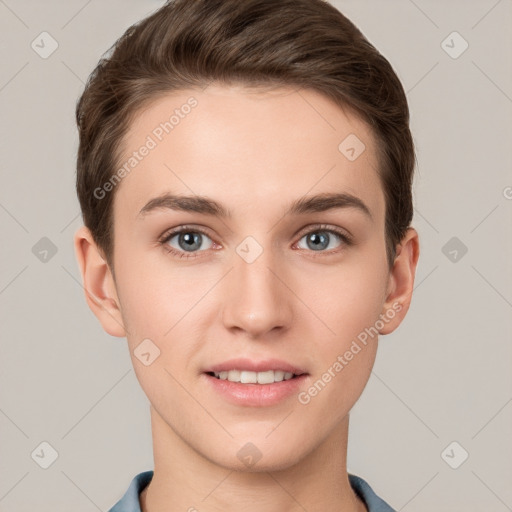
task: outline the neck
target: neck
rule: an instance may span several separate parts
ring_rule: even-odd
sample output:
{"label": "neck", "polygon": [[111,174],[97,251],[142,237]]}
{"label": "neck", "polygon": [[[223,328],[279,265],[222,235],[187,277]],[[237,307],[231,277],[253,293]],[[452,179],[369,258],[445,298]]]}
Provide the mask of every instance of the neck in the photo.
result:
{"label": "neck", "polygon": [[302,512],[306,510],[322,510],[328,512],[367,512],[366,507],[350,486],[346,469],[346,458],[348,435],[348,414],[330,436],[305,457],[294,462],[284,469],[273,471],[240,471],[221,466],[196,451],[172,430],[151,406],[151,417],[154,459],[154,474],[150,484],[141,492],[140,501],[142,512],[209,511],[229,512],[242,509],[247,512]]}

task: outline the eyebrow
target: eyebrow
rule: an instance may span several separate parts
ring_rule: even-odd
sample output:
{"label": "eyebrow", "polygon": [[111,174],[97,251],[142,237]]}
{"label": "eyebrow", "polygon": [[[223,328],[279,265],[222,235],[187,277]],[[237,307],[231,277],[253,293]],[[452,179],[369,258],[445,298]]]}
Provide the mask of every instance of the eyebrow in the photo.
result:
{"label": "eyebrow", "polygon": [[[220,203],[211,198],[204,196],[188,196],[165,193],[148,201],[139,212],[138,217],[143,217],[154,210],[167,209],[179,211],[193,212],[223,218],[232,218],[232,212],[226,208]],[[373,217],[369,208],[360,198],[348,193],[323,193],[312,196],[306,197],[293,201],[285,213],[285,215],[297,215],[311,213],[322,212],[334,209],[342,209],[346,208],[359,210],[373,221]]]}

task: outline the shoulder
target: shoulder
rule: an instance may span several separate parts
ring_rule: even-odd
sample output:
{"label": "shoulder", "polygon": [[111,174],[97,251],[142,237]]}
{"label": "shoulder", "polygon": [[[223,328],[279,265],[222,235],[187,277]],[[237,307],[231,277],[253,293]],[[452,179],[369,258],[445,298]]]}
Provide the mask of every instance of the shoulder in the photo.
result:
{"label": "shoulder", "polygon": [[140,493],[150,482],[153,476],[153,470],[149,470],[138,474],[133,478],[127,490],[123,496],[108,512],[141,512],[139,500]]}
{"label": "shoulder", "polygon": [[349,473],[348,475],[351,486],[358,495],[365,503],[368,509],[368,512],[397,512],[391,506],[376,494],[368,483],[361,477]]}

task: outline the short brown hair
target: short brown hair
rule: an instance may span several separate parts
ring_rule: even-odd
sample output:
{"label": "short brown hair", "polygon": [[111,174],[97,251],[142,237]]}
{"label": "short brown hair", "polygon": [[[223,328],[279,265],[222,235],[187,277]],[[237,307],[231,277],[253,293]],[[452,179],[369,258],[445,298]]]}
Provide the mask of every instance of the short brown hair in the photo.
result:
{"label": "short brown hair", "polygon": [[349,107],[367,122],[376,138],[380,177],[386,200],[386,253],[390,269],[396,256],[396,246],[402,239],[413,217],[412,188],[415,153],[409,122],[409,111],[405,92],[391,65],[363,35],[355,25],[333,6],[323,0],[171,0],[146,18],[128,28],[101,59],[91,74],[76,107],[76,117],[79,133],[76,187],[84,222],[113,271],[113,192],[98,200],[94,192],[111,178],[119,165],[123,139],[137,113],[152,100],[169,92],[204,87],[210,83],[276,87],[291,86],[313,90],[332,100],[342,108]]}

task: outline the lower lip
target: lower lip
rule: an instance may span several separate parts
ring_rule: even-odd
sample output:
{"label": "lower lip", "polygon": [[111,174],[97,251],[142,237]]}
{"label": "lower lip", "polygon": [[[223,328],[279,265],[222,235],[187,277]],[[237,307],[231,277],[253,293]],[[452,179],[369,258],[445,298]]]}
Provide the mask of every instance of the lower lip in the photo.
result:
{"label": "lower lip", "polygon": [[205,373],[203,375],[214,390],[223,396],[227,400],[236,405],[257,407],[261,407],[274,405],[293,395],[298,394],[300,388],[304,383],[309,374],[303,374],[294,378],[270,384],[245,384],[219,379]]}

